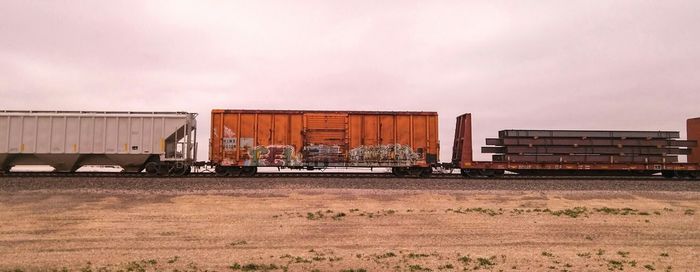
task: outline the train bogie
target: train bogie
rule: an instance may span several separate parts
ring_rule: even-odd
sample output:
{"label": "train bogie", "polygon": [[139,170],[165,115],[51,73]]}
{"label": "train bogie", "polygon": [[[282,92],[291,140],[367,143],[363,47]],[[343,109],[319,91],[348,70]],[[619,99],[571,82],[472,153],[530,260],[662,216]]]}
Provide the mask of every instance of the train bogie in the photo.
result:
{"label": "train bogie", "polygon": [[138,172],[144,170],[154,174],[187,174],[190,170],[190,165],[196,161],[196,114],[180,112],[89,112],[55,111],[1,111],[0,116],[0,170],[7,171],[15,165],[50,165],[58,172],[72,172],[85,165],[118,165],[128,172]]}

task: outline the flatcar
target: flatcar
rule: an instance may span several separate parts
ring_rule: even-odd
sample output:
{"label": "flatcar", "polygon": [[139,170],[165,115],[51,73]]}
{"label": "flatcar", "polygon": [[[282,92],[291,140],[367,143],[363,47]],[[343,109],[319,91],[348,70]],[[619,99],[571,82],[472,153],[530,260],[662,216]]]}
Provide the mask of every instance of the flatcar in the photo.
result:
{"label": "flatcar", "polygon": [[[612,176],[646,176],[660,174],[667,178],[680,177],[691,178],[700,177],[700,148],[695,148],[700,140],[700,118],[687,119],[687,140],[674,140],[679,137],[679,132],[659,131],[572,131],[550,130],[500,130],[498,139],[486,139],[487,144],[502,145],[502,147],[485,147],[482,151],[502,153],[494,156],[494,161],[477,161],[473,160],[472,135],[472,115],[468,113],[457,117],[451,166],[459,169],[462,175],[469,177],[490,177],[503,175],[506,171],[522,175],[542,175],[546,176],[559,175],[597,176],[601,175]],[[688,155],[687,163],[679,163],[677,155]]]}

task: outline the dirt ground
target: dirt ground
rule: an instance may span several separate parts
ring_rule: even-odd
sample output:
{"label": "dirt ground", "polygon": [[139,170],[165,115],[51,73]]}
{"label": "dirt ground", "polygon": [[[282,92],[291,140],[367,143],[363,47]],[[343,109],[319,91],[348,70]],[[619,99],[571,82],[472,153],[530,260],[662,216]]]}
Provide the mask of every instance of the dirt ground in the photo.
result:
{"label": "dirt ground", "polygon": [[274,188],[194,192],[131,190],[40,190],[0,191],[0,270],[13,270],[127,271],[198,271],[203,270],[238,271],[504,271],[698,271],[700,267],[700,193],[677,191],[625,191],[421,190],[321,189],[294,189]]}

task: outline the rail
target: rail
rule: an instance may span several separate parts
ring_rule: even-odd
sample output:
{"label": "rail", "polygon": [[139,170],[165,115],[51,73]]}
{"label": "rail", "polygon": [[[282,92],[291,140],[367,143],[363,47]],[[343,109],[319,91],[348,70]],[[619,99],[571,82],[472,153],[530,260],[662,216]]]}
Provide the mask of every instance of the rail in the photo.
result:
{"label": "rail", "polygon": [[453,179],[476,180],[521,180],[525,179],[548,180],[662,180],[666,179],[671,180],[688,180],[688,178],[678,178],[670,179],[659,176],[536,176],[514,175],[507,175],[491,177],[467,177],[457,174],[436,173],[427,177],[409,176],[399,177],[389,173],[308,173],[278,172],[260,172],[252,176],[220,176],[213,173],[191,173],[186,176],[168,176],[150,175],[146,173],[101,172],[76,172],[72,173],[54,172],[11,172],[0,174],[0,183],[3,177],[24,178],[47,177],[64,177],[87,178],[113,178],[117,177],[130,178],[158,179],[169,178],[216,178],[229,180],[246,179],[281,178],[337,178],[360,179],[364,178],[381,179]]}

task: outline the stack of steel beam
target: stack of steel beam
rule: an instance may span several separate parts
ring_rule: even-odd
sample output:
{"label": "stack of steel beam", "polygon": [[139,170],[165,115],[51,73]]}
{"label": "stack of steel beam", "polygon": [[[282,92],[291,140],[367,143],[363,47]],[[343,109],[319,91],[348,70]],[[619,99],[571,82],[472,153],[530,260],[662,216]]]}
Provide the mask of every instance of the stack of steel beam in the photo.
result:
{"label": "stack of steel beam", "polygon": [[679,155],[687,155],[691,153],[690,148],[698,146],[696,141],[678,140],[680,133],[676,131],[600,131],[578,130],[501,130],[498,138],[492,138],[486,139],[486,144],[491,146],[482,147],[482,153],[492,153],[494,162],[543,163],[643,163],[677,163]]}

